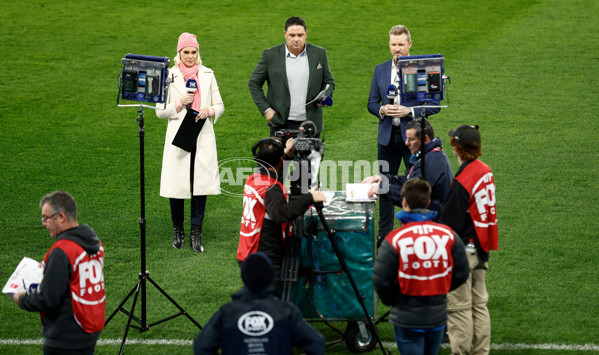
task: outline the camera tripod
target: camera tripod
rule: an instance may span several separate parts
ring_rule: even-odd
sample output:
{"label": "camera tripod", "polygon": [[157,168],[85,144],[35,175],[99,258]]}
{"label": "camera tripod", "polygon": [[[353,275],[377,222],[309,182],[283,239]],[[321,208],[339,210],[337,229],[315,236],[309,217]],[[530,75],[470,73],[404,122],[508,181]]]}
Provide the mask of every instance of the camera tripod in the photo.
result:
{"label": "camera tripod", "polygon": [[[144,136],[145,133],[143,107],[154,108],[153,106],[139,105],[139,118],[137,120],[139,127],[140,157],[140,212],[141,216],[139,221],[141,238],[140,239],[141,269],[138,278],[138,282],[108,318],[105,323],[105,327],[116,314],[119,310],[128,316],[127,324],[125,330],[119,353],[122,354],[130,326],[142,332],[149,331],[152,326],[162,323],[182,315],[184,315],[194,324],[200,329],[202,329],[201,325],[196,321],[171,297],[150,277],[150,273],[146,268],[146,230],[145,207],[145,191]],[[180,311],[180,312],[152,323],[147,323],[147,312],[146,285],[147,280]],[[139,294],[141,293],[141,319],[135,316],[134,314]],[[122,307],[128,301],[131,296],[134,296],[130,311]],[[119,105],[119,107],[137,107],[138,105]],[[132,320],[135,320],[140,326],[132,325]]]}

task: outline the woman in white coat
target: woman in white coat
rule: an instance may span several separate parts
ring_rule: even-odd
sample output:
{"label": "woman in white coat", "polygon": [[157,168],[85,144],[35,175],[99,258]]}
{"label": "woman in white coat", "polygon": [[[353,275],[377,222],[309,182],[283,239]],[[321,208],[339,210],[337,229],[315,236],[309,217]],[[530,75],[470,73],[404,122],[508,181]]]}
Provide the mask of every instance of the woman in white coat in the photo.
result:
{"label": "woman in white coat", "polygon": [[[191,231],[190,236],[192,249],[196,252],[204,252],[201,239],[207,195],[220,194],[220,184],[216,144],[213,126],[225,110],[213,71],[203,66],[199,54],[199,47],[195,34],[184,33],[179,36],[176,56],[174,60],[175,64],[169,71],[170,82],[165,107],[158,106],[156,112],[158,118],[168,119],[163,156],[160,191],[160,196],[169,198],[173,225],[173,247],[178,249],[184,246],[184,199],[191,199]],[[205,120],[194,148],[189,152],[171,144],[189,108],[199,112],[195,121]],[[191,78],[197,82],[197,90],[193,93],[187,93],[186,84]]]}

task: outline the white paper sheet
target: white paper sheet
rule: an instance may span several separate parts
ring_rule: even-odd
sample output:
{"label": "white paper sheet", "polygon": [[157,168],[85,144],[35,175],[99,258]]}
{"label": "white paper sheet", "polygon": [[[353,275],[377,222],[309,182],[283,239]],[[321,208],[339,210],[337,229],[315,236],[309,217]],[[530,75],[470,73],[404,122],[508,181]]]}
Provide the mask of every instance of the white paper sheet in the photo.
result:
{"label": "white paper sheet", "polygon": [[352,183],[348,183],[346,186],[346,202],[374,202],[378,199],[374,195],[372,198],[368,197],[368,192],[373,184]]}
{"label": "white paper sheet", "polygon": [[2,292],[12,297],[13,294],[23,292],[27,293],[31,285],[39,285],[43,277],[43,269],[38,261],[27,257],[24,257],[19,264],[3,288]]}

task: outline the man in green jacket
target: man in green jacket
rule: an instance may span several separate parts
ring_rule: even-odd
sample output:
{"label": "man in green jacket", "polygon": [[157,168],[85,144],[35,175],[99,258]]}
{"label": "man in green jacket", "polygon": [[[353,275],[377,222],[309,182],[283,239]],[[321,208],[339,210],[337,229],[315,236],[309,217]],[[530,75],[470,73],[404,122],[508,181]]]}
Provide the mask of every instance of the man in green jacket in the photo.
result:
{"label": "man in green jacket", "polygon": [[[316,126],[317,134],[323,130],[322,100],[333,93],[335,85],[329,68],[326,50],[321,47],[306,43],[307,31],[304,20],[298,17],[291,17],[286,21],[284,34],[287,42],[262,51],[262,56],[251,75],[248,85],[253,99],[261,113],[267,119],[272,137],[278,129],[298,129],[303,121],[312,121]],[[266,97],[263,86],[266,81],[268,87]],[[322,97],[318,96],[324,89]]]}

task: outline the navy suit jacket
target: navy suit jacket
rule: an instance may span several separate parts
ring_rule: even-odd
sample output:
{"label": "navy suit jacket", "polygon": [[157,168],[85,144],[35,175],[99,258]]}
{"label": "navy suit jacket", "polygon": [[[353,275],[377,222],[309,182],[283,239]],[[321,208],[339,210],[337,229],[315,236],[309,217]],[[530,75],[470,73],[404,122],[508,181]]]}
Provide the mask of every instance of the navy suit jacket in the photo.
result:
{"label": "navy suit jacket", "polygon": [[[386,116],[381,118],[379,114],[381,106],[383,106],[391,103],[387,95],[387,91],[391,83],[390,79],[392,64],[392,59],[376,66],[373,75],[368,103],[368,111],[372,114],[379,118],[378,135],[377,141],[379,145],[387,146],[390,141],[392,130],[392,117]],[[402,117],[400,120],[400,125],[403,141],[407,140],[406,139],[405,129],[408,122],[413,119],[410,117]],[[438,108],[427,108],[425,112],[426,117],[437,113],[441,110]],[[420,102],[415,101],[405,103],[404,106],[408,107],[419,106]],[[414,117],[421,117],[421,108],[414,108]],[[433,105],[439,106],[440,102],[432,102]]]}

